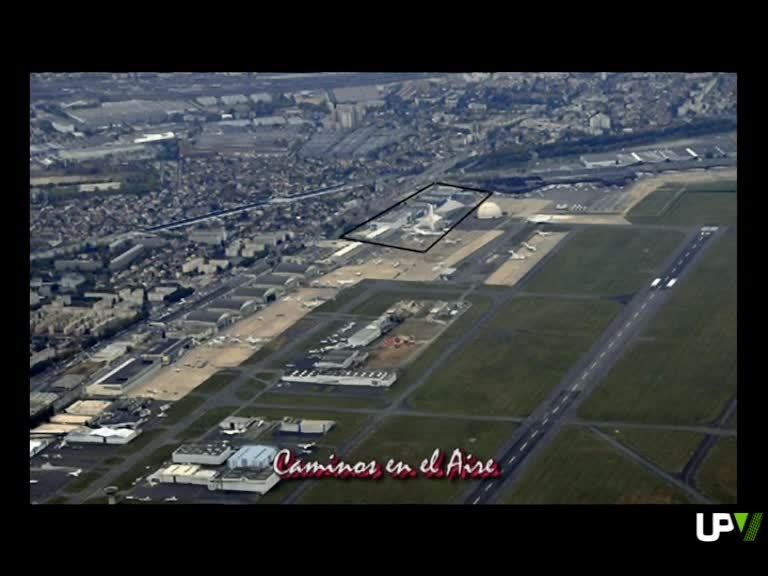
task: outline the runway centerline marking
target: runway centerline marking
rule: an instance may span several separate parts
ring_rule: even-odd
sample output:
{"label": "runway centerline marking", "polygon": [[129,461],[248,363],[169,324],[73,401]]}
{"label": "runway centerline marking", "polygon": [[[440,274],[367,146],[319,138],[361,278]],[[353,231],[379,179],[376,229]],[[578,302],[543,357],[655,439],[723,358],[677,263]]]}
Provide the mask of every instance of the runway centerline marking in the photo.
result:
{"label": "runway centerline marking", "polygon": [[479,502],[480,497],[478,496],[473,502],[473,504],[477,504],[478,500]]}
{"label": "runway centerline marking", "polygon": [[520,451],[523,451],[528,444],[528,441],[527,441],[521,446]]}
{"label": "runway centerline marking", "polygon": [[604,351],[600,354],[600,358],[603,358],[605,356],[606,352]]}
{"label": "runway centerline marking", "polygon": [[637,318],[639,316],[639,312],[636,312],[633,316],[633,318]]}
{"label": "runway centerline marking", "polygon": [[608,347],[609,348],[610,348],[614,345],[614,341],[610,341],[612,342],[609,342]]}
{"label": "runway centerline marking", "polygon": [[484,492],[488,492],[492,487],[492,484],[488,484],[484,489]]}
{"label": "runway centerline marking", "polygon": [[516,456],[513,456],[508,462],[510,465],[516,458]]}
{"label": "runway centerline marking", "polygon": [[538,436],[538,430],[534,430],[532,434],[531,433],[531,438],[534,438],[537,434]]}
{"label": "runway centerline marking", "polygon": [[546,417],[543,421],[542,424],[546,424],[548,422],[549,418],[550,417]]}
{"label": "runway centerline marking", "polygon": [[597,361],[595,361],[595,363],[594,361],[590,367],[590,369],[596,368],[594,367],[597,365]]}
{"label": "runway centerline marking", "polygon": [[553,410],[553,414],[557,412],[559,410],[559,406],[555,407]]}

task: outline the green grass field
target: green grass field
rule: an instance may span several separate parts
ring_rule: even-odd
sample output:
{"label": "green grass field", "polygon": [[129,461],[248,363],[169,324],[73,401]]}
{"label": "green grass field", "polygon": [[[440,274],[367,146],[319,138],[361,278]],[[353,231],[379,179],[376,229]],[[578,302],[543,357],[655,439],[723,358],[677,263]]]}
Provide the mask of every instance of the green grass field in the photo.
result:
{"label": "green grass field", "polygon": [[459,318],[453,321],[441,335],[407,364],[401,372],[393,388],[404,389],[418,379],[429,366],[439,357],[441,353],[466,331],[470,329],[491,307],[492,303],[489,298],[474,294],[467,299],[472,305],[463,312]]}
{"label": "green grass field", "polygon": [[426,410],[498,415],[525,415],[531,412],[561,380],[567,371],[589,348],[597,337],[620,309],[620,305],[614,302],[594,300],[581,301],[544,298],[519,298],[511,301],[487,324],[477,338],[460,350],[433,375],[429,382],[408,398],[408,404],[414,408]]}
{"label": "green grass field", "polygon": [[172,404],[170,408],[166,412],[166,416],[163,421],[165,426],[171,426],[201,406],[208,398],[191,393],[185,396]]}
{"label": "green grass field", "polygon": [[379,398],[373,397],[362,397],[358,398],[346,397],[340,397],[330,392],[321,396],[306,396],[291,394],[282,394],[278,392],[267,392],[258,399],[258,404],[275,404],[299,406],[329,406],[341,408],[382,408],[389,404],[390,400],[386,397]]}
{"label": "green grass field", "polygon": [[627,219],[633,222],[642,222],[658,217],[663,214],[680,193],[684,193],[683,184],[665,184],[647,196],[640,202],[631,209],[627,215]]}
{"label": "green grass field", "polygon": [[514,487],[499,500],[503,504],[669,504],[688,503],[687,497],[676,488],[657,478],[639,465],[618,452],[603,440],[586,430],[567,429],[562,431],[535,461],[531,462]]}
{"label": "green grass field", "polygon": [[294,409],[266,408],[255,406],[246,406],[239,410],[236,415],[244,417],[262,417],[272,420],[278,420],[287,416],[298,418],[321,420],[332,420],[336,422],[335,426],[324,436],[316,440],[320,444],[339,445],[347,441],[362,428],[369,416],[368,414],[339,413],[327,411],[322,411]]}
{"label": "green grass field", "polygon": [[234,394],[237,399],[246,402],[250,400],[259,392],[265,388],[265,384],[255,378],[251,378],[250,380],[241,385],[235,390]]}
{"label": "green grass field", "polygon": [[684,238],[684,234],[674,231],[651,230],[647,229],[592,227],[570,233],[572,237],[525,285],[525,290],[533,292],[622,295],[634,292],[650,280],[664,260]]}
{"label": "green grass field", "polygon": [[685,185],[683,193],[670,198],[670,190],[680,190],[684,185],[665,185],[644,199],[627,214],[627,219],[636,223],[649,223],[673,225],[702,225],[711,224],[735,226],[737,222],[737,206],[736,181],[717,182]]}
{"label": "green grass field", "polygon": [[221,370],[210,376],[209,378],[194,389],[194,394],[205,396],[210,396],[220,391],[232,382],[239,374],[239,372],[223,370]]}
{"label": "green grass field", "polygon": [[721,438],[714,445],[698,471],[695,481],[701,492],[719,503],[736,503],[737,497],[737,446],[735,438]]}
{"label": "green grass field", "polygon": [[623,420],[675,424],[707,424],[717,417],[736,392],[736,236],[733,232],[712,241],[716,243],[682,282],[647,329],[642,340],[637,340],[580,409],[580,417],[598,420]]}
{"label": "green grass field", "polygon": [[176,435],[176,440],[187,442],[195,439],[203,435],[220,422],[238,410],[239,406],[220,406],[210,410],[196,420],[183,431]]}
{"label": "green grass field", "polygon": [[[515,423],[496,423],[403,416],[389,417],[361,446],[343,459],[347,462],[378,460],[384,466],[389,458],[404,461],[416,469],[424,458],[428,458],[437,447],[449,453],[458,447],[483,460],[493,458],[495,453],[514,430]],[[421,478],[399,480],[383,477],[372,486],[370,480],[336,480],[324,479],[304,495],[298,502],[304,504],[331,504],[450,503],[467,487],[466,482]]]}
{"label": "green grass field", "polygon": [[705,435],[685,431],[622,429],[617,433],[612,429],[607,429],[603,432],[611,435],[618,441],[646,459],[654,463],[668,472],[673,474],[681,472],[698,445],[703,439]]}

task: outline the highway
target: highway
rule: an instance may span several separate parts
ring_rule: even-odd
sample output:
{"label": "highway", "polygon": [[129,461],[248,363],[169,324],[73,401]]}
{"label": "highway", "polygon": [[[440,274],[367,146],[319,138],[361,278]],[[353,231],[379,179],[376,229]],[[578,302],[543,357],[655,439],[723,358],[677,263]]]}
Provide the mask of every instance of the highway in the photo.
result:
{"label": "highway", "polygon": [[612,322],[583,358],[569,371],[547,400],[530,415],[528,421],[517,430],[510,440],[498,453],[496,459],[503,471],[500,478],[475,482],[462,496],[463,503],[475,505],[493,503],[522,473],[531,459],[531,455],[538,451],[554,437],[559,430],[565,417],[575,414],[578,407],[599,384],[622,356],[628,344],[655,315],[661,308],[691,263],[721,230],[700,229],[689,235],[678,252],[668,259],[656,281],[638,292],[624,309]]}

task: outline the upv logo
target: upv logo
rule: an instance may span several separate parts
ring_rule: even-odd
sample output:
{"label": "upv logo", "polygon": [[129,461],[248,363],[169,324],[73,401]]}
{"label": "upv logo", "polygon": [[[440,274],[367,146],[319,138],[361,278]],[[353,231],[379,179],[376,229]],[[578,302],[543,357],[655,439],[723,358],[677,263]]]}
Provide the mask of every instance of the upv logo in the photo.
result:
{"label": "upv logo", "polygon": [[[712,513],[710,532],[706,532],[704,513],[697,513],[696,524],[696,535],[698,540],[704,542],[713,542],[718,540],[721,533],[732,532],[738,525],[739,532],[744,534],[743,541],[746,542],[754,541],[756,537],[760,527],[762,519],[762,513],[718,513]],[[750,515],[751,517],[747,527],[747,520]]]}

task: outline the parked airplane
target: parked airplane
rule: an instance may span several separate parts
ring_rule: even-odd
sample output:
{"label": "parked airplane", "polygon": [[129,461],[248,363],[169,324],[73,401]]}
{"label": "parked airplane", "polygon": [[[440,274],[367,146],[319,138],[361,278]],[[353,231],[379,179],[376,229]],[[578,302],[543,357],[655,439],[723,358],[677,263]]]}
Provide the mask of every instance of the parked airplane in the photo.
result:
{"label": "parked airplane", "polygon": [[174,502],[178,501],[178,498],[174,496],[172,496],[164,499],[164,501],[169,502]]}
{"label": "parked airplane", "polygon": [[527,249],[531,251],[531,252],[535,252],[536,251],[536,247],[533,246],[526,242],[523,242],[522,245],[523,246]]}
{"label": "parked airplane", "polygon": [[547,232],[539,230],[537,230],[537,234],[543,237],[546,237],[551,235],[551,232]]}
{"label": "parked airplane", "polygon": [[79,469],[79,468],[75,470],[68,473],[68,476],[74,477],[78,477],[82,472],[82,469]]}
{"label": "parked airplane", "polygon": [[519,260],[526,259],[526,256],[523,254],[519,254],[517,253],[513,250],[508,250],[511,255],[511,259],[515,260]]}
{"label": "parked airplane", "polygon": [[299,444],[298,443],[298,447],[305,451],[309,451],[316,446],[316,443],[312,442],[313,443]]}

